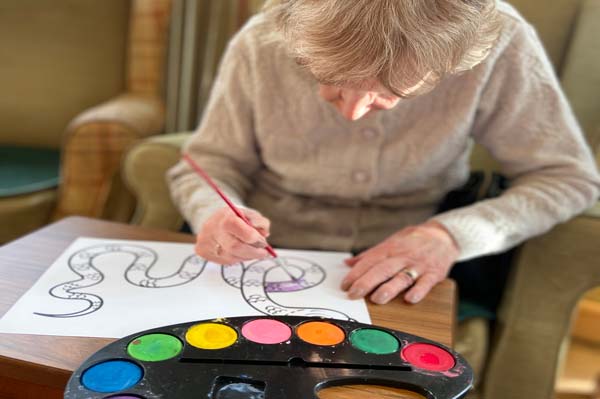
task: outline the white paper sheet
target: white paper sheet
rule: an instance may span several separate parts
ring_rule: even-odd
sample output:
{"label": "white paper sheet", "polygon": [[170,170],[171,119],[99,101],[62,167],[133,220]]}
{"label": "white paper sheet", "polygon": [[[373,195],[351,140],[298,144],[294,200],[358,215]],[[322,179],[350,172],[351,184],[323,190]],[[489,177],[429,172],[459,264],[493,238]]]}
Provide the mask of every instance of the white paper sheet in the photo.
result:
{"label": "white paper sheet", "polygon": [[206,261],[193,255],[193,246],[189,244],[143,241],[95,239],[82,237],[76,240],[0,320],[0,333],[11,333],[118,338],[151,328],[183,322],[221,317],[268,314],[276,315],[319,316],[370,323],[370,318],[364,300],[349,300],[338,286],[349,269],[342,263],[348,253],[283,250],[277,251],[291,273],[299,279],[295,282],[271,259],[224,267]]}

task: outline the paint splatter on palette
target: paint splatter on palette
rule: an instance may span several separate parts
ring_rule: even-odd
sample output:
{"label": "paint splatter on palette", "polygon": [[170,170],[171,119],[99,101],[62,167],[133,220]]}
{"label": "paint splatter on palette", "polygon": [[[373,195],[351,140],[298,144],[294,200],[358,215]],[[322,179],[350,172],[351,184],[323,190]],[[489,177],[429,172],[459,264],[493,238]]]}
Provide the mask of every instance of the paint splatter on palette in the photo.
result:
{"label": "paint splatter on palette", "polygon": [[191,322],[147,330],[121,339],[103,348],[88,359],[73,373],[65,392],[65,399],[116,399],[187,398],[236,399],[317,398],[318,391],[326,387],[356,384],[382,385],[410,390],[432,399],[462,398],[472,385],[472,370],[461,356],[438,343],[416,336],[382,327],[354,322],[291,316],[278,317],[239,317]]}

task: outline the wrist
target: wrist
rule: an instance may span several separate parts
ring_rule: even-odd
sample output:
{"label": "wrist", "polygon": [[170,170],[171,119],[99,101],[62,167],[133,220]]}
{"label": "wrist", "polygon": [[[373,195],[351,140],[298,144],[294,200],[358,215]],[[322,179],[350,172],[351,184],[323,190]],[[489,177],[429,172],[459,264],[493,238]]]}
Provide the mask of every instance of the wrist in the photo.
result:
{"label": "wrist", "polygon": [[430,220],[422,224],[421,226],[426,229],[432,234],[446,243],[454,249],[457,253],[457,257],[460,252],[460,248],[457,242],[454,237],[450,232],[444,225],[439,222],[434,220]]}

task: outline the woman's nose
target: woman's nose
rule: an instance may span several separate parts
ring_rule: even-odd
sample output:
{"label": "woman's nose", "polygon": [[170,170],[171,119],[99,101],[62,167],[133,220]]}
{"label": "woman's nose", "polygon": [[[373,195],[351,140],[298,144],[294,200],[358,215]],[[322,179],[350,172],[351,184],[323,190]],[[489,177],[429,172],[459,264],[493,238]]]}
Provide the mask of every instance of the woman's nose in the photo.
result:
{"label": "woman's nose", "polygon": [[342,91],[340,99],[336,104],[336,106],[342,115],[347,119],[351,121],[358,120],[369,112],[374,99],[373,96],[368,93],[346,92]]}
{"label": "woman's nose", "polygon": [[372,93],[363,91],[346,89],[334,86],[320,84],[319,87],[319,95],[325,100],[333,104],[344,117],[352,121],[358,120],[369,112],[375,97]]}

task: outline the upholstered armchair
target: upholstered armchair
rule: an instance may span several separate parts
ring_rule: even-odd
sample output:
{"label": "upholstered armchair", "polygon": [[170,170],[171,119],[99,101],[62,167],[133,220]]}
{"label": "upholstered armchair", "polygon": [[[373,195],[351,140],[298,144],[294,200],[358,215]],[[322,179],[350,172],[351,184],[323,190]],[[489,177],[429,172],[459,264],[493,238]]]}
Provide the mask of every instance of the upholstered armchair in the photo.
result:
{"label": "upholstered armchair", "polygon": [[[482,384],[483,399],[529,399],[553,397],[554,383],[564,337],[568,334],[573,310],[578,300],[585,291],[600,284],[600,203],[595,208],[567,223],[558,226],[545,235],[532,239],[522,246],[513,262],[509,283],[503,299]],[[596,0],[513,0],[512,2],[538,30],[574,109],[600,165],[600,58],[600,43],[597,39],[600,35],[600,3]],[[125,181],[135,194],[138,202],[133,222],[140,225],[175,230],[181,227],[183,220],[171,201],[165,181],[165,171],[180,158],[180,147],[190,134],[182,133],[148,138],[132,148],[124,160],[122,172]],[[473,170],[493,171],[498,166],[478,147],[472,157]]]}
{"label": "upholstered armchair", "polygon": [[0,174],[0,244],[17,237],[50,221],[68,215],[83,215],[125,221],[130,219],[134,206],[134,199],[121,182],[118,171],[122,155],[137,139],[160,133],[164,126],[163,82],[167,35],[171,0],[58,0],[50,2],[27,0],[4,0],[0,5],[0,113]]}

